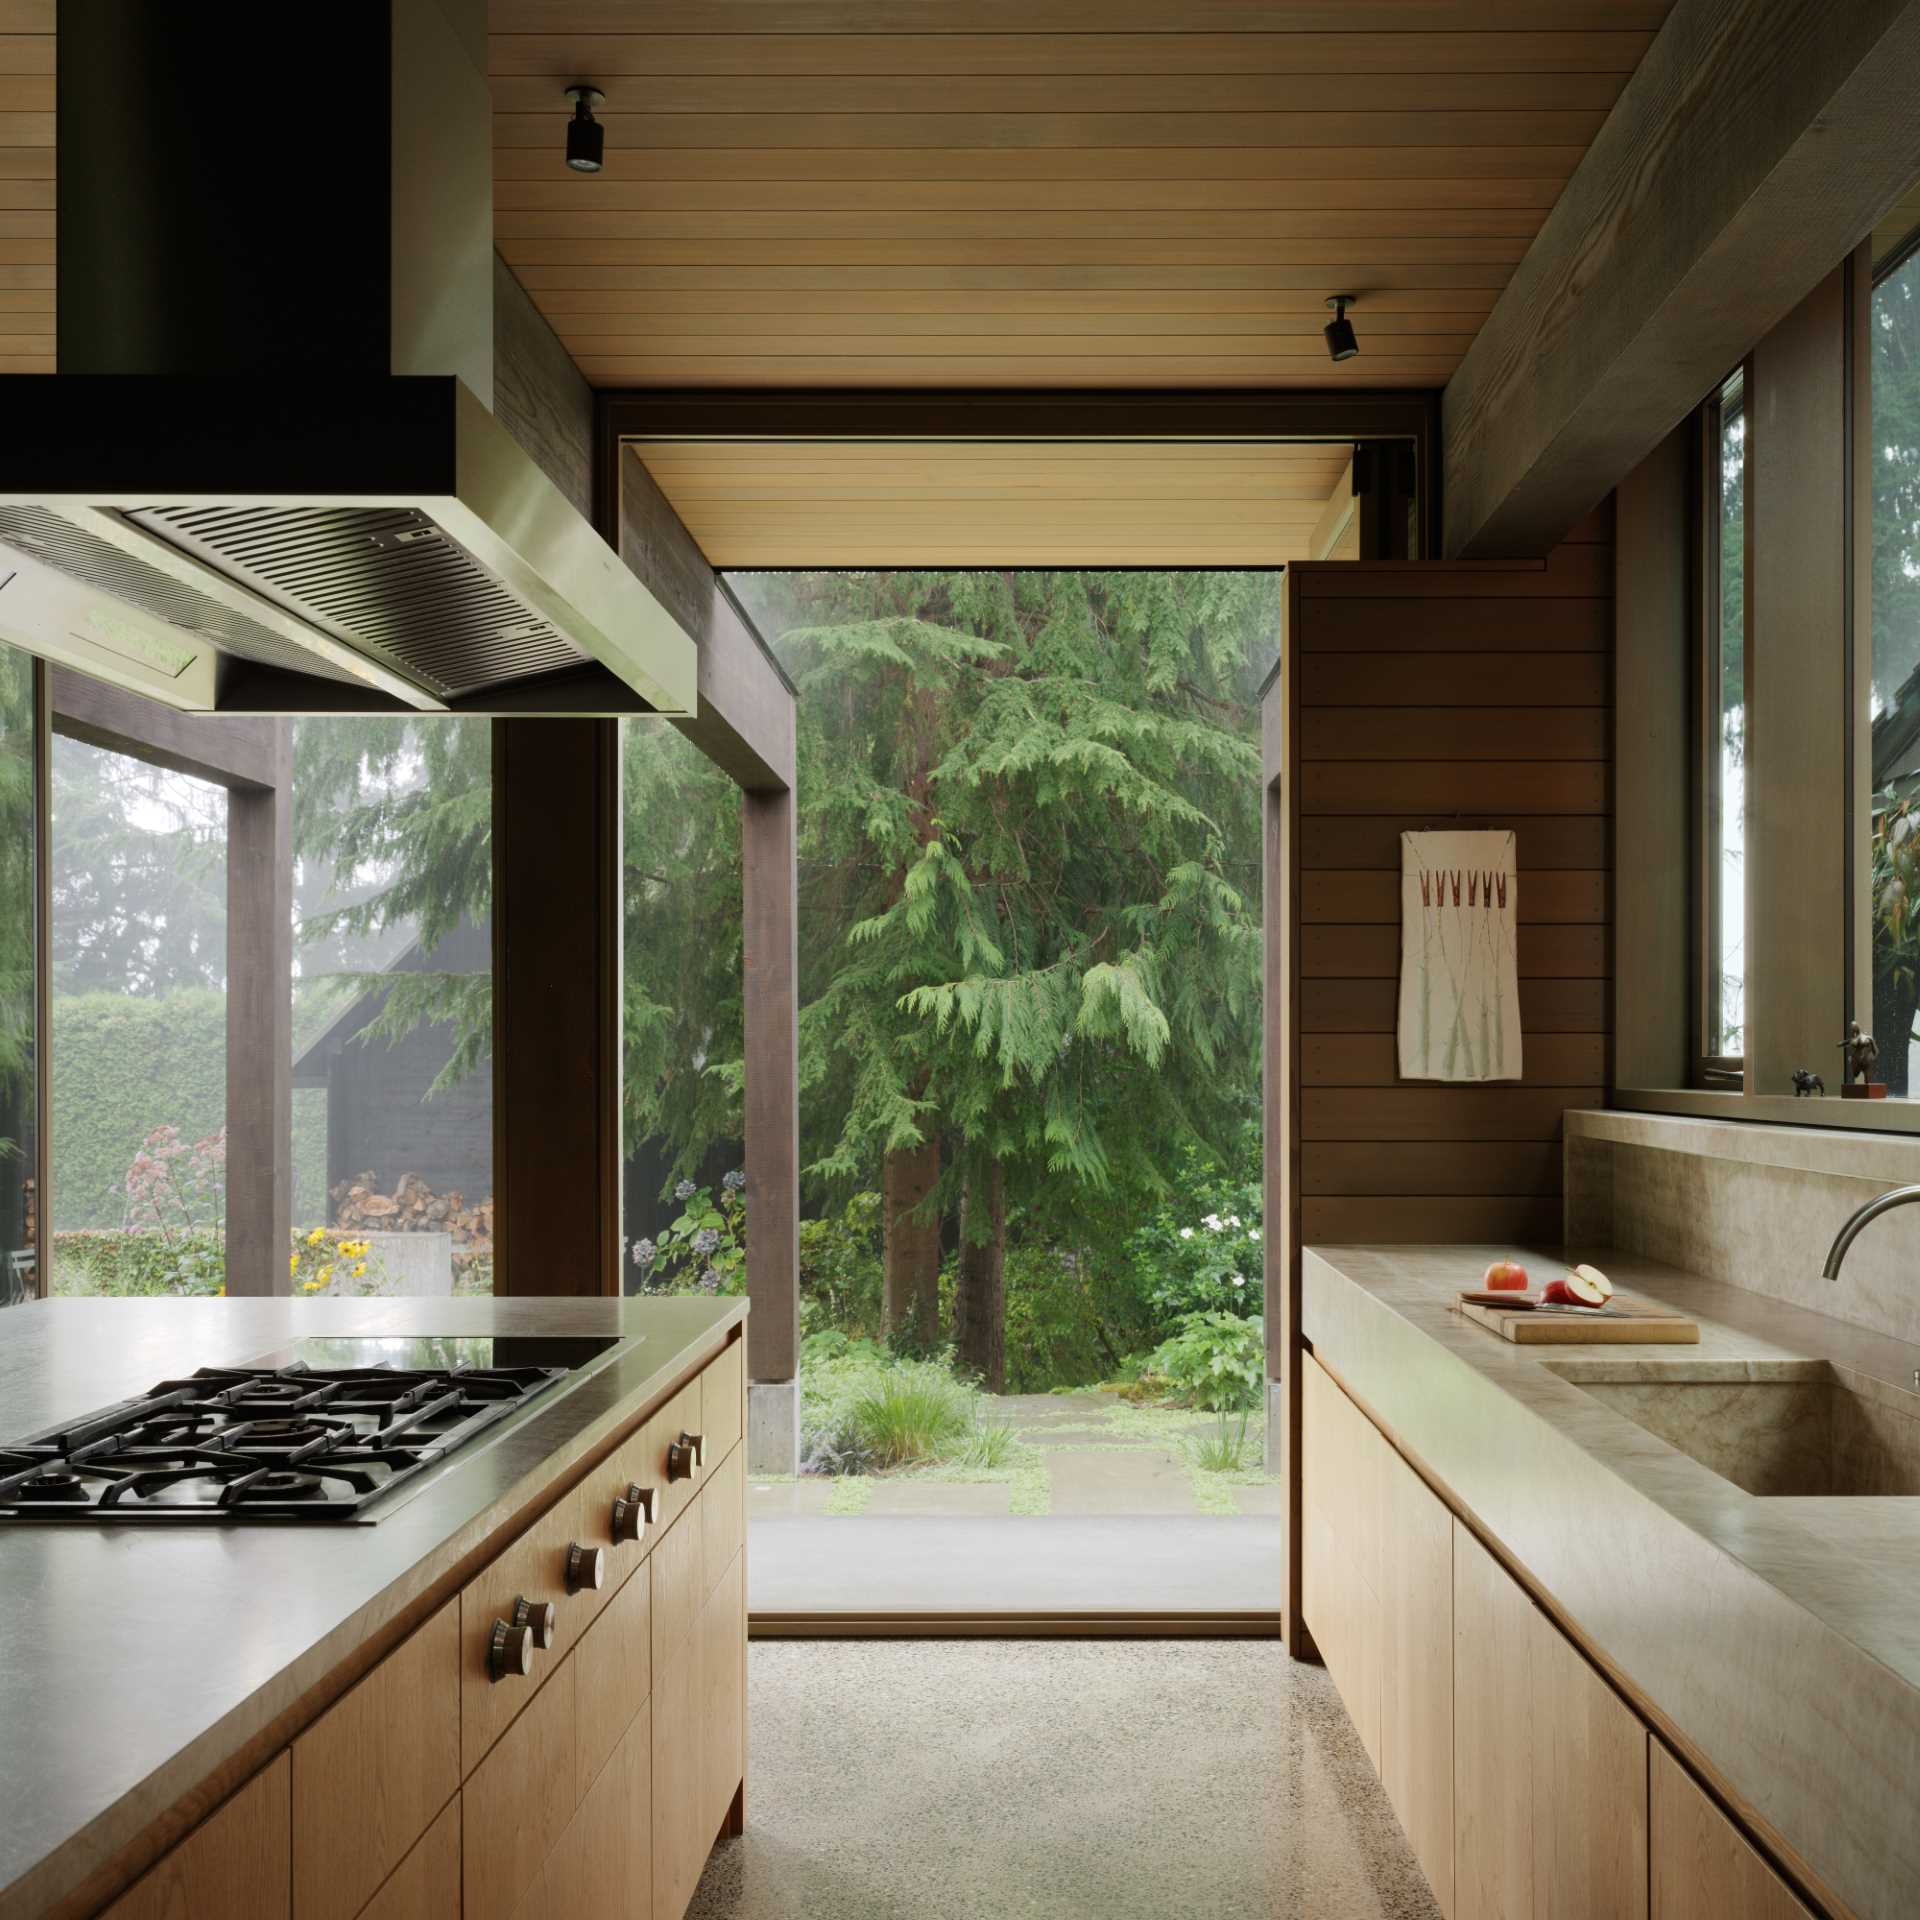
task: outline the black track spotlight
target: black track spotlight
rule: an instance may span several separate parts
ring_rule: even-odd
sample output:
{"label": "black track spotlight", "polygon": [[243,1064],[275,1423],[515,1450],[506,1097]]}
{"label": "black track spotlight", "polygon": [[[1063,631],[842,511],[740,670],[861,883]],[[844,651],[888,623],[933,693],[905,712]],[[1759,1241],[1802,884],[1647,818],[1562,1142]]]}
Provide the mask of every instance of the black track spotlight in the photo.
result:
{"label": "black track spotlight", "polygon": [[574,104],[574,113],[567,130],[566,157],[568,166],[577,171],[591,173],[601,170],[604,150],[604,130],[594,117],[594,109],[604,101],[604,95],[599,89],[584,85],[567,87],[564,95]]}
{"label": "black track spotlight", "polygon": [[1354,296],[1347,293],[1328,297],[1325,304],[1334,311],[1335,317],[1323,329],[1330,358],[1336,363],[1356,357],[1360,351],[1353,323],[1346,318],[1346,308],[1354,302]]}

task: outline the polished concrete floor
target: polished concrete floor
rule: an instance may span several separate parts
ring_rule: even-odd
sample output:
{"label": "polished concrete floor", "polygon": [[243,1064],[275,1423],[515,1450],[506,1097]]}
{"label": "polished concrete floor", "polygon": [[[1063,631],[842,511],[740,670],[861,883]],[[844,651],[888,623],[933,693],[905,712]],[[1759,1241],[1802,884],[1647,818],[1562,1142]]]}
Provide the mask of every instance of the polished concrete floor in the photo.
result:
{"label": "polished concrete floor", "polygon": [[690,1920],[1155,1920],[1166,1915],[1248,1920],[1438,1920],[1435,1906],[1324,1672],[1291,1665],[1274,1641],[762,1641],[751,1646],[747,1833],[716,1850],[690,1911]]}

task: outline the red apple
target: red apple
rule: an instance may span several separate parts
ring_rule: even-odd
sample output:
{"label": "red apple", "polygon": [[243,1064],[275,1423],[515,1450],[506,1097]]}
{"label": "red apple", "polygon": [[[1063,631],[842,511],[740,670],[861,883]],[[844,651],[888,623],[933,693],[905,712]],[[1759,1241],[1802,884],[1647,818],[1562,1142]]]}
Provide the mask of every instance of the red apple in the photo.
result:
{"label": "red apple", "polygon": [[1595,1270],[1583,1267],[1573,1269],[1562,1278],[1548,1282],[1543,1290],[1542,1300],[1547,1304],[1576,1306],[1593,1309],[1605,1308],[1611,1296],[1611,1285]]}
{"label": "red apple", "polygon": [[1542,1289],[1542,1304],[1567,1306],[1583,1304],[1574,1295],[1566,1279],[1555,1279],[1547,1282]]}
{"label": "red apple", "polygon": [[1530,1283],[1525,1267],[1513,1258],[1502,1258],[1489,1263],[1483,1276],[1483,1288],[1490,1290],[1525,1290]]}

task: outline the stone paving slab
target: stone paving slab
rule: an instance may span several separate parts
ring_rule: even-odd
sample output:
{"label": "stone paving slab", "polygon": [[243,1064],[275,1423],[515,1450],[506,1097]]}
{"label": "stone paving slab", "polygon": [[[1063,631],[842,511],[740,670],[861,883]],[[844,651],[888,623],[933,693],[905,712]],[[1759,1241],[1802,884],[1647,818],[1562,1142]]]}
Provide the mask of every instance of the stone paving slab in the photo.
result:
{"label": "stone paving slab", "polygon": [[898,1478],[875,1476],[864,1514],[871,1516],[935,1515],[1008,1517],[1013,1488],[1007,1484],[964,1484],[905,1476]]}
{"label": "stone paving slab", "polygon": [[1061,1452],[1048,1457],[1047,1469],[1052,1491],[1052,1512],[1056,1515],[1199,1515],[1188,1470],[1164,1453],[1113,1450],[1097,1452]]}

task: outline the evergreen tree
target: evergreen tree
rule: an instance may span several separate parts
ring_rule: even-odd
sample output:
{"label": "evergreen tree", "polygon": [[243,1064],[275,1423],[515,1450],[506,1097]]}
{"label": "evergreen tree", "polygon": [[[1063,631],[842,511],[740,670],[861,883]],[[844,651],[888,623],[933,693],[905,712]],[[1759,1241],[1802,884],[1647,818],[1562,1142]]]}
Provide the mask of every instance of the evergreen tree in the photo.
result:
{"label": "evergreen tree", "polygon": [[[1258,1087],[1260,768],[1252,693],[1278,619],[1271,575],[1118,573],[806,574],[757,581],[770,628],[800,690],[801,1072],[808,1178],[828,1194],[880,1180],[884,1199],[888,1324],[897,1334],[934,1338],[941,1218],[958,1216],[962,1240],[954,1331],[964,1356],[992,1384],[1000,1379],[1006,1231],[1010,1209],[1073,1245],[1161,1189],[1183,1143],[1230,1141]],[[685,876],[666,875],[649,915],[629,918],[630,997],[639,986],[647,1033],[662,1037],[644,1115],[690,1157],[732,1122],[706,1095],[739,1092],[737,961],[725,939],[705,941],[715,973],[693,970],[684,925],[707,927],[738,911],[737,852],[683,822],[713,777],[703,772],[673,791],[672,833],[698,852]],[[706,1092],[670,1110],[667,1066],[695,1067]],[[658,735],[633,729],[627,762],[667,757]]]}

